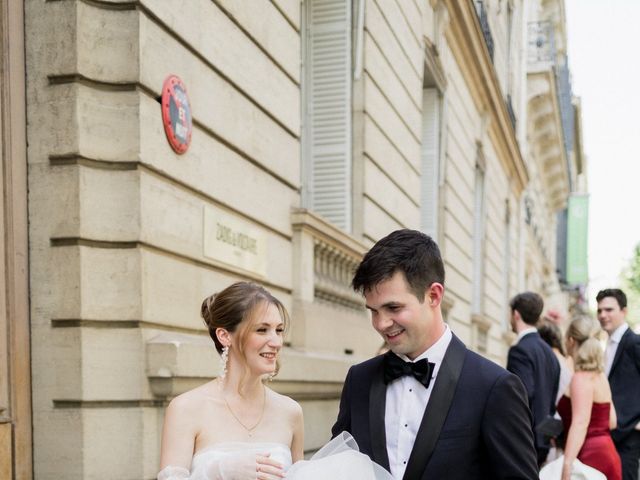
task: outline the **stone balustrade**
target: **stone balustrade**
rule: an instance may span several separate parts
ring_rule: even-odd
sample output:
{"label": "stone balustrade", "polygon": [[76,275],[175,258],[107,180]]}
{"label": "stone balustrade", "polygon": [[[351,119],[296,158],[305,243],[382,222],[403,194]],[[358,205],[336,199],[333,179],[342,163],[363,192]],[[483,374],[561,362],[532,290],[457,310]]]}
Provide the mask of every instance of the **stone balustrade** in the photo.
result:
{"label": "stone balustrade", "polygon": [[361,295],[353,291],[350,285],[352,277],[359,262],[358,258],[320,238],[314,238],[314,298],[324,301],[331,302],[351,308],[362,309],[363,303]]}
{"label": "stone balustrade", "polygon": [[366,251],[366,247],[320,217],[305,209],[295,209],[292,214],[292,222],[294,233],[294,255],[299,262],[294,262],[298,267],[298,271],[294,273],[294,296],[305,301],[311,301],[318,300],[362,311],[364,304],[362,296],[353,291],[350,285],[355,269]]}

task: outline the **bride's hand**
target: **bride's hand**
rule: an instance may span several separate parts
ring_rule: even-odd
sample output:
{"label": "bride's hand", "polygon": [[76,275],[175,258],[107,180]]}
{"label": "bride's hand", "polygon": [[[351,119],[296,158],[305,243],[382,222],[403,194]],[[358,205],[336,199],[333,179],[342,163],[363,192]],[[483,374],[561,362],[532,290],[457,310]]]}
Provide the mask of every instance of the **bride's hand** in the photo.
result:
{"label": "bride's hand", "polygon": [[285,476],[282,464],[270,458],[268,453],[265,455],[258,455],[256,459],[256,463],[257,477],[258,480],[276,480],[284,477]]}
{"label": "bride's hand", "polygon": [[210,464],[207,473],[209,479],[214,480],[278,480],[284,477],[283,465],[270,458],[270,453],[262,453],[248,452],[246,453],[239,453],[226,456]]}

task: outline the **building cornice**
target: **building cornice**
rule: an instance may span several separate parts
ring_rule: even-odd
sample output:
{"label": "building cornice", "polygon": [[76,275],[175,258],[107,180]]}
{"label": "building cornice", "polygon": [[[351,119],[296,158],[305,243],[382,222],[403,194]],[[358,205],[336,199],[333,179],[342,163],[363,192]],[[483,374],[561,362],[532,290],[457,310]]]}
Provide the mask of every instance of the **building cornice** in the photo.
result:
{"label": "building cornice", "polygon": [[486,113],[490,119],[489,134],[499,159],[512,180],[512,185],[518,197],[530,180],[507,109],[494,67],[487,48],[475,10],[471,1],[463,0],[443,0],[449,14],[449,22],[446,37],[455,58],[462,72],[476,106],[482,113]]}

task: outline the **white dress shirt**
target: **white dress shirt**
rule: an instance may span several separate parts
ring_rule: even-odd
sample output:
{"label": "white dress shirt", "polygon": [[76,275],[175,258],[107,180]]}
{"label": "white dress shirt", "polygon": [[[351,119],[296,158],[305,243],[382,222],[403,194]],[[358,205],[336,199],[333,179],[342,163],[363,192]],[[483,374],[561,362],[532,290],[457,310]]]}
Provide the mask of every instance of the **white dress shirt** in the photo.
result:
{"label": "white dress shirt", "polygon": [[605,353],[605,375],[608,376],[612,367],[613,362],[615,358],[616,352],[622,337],[629,327],[627,323],[623,323],[610,335],[609,339]]}
{"label": "white dress shirt", "polygon": [[435,364],[431,382],[428,389],[412,376],[404,376],[393,381],[387,386],[386,395],[385,418],[385,428],[387,448],[391,473],[394,478],[400,480],[404,475],[406,468],[424,412],[430,397],[441,364],[452,337],[452,333],[448,326],[445,326],[445,331],[438,341],[413,361],[403,355],[397,355],[403,360],[409,362],[416,362],[424,358]]}
{"label": "white dress shirt", "polygon": [[521,331],[518,335],[514,344],[515,345],[517,345],[524,336],[531,333],[536,333],[537,329],[534,327],[530,327]]}

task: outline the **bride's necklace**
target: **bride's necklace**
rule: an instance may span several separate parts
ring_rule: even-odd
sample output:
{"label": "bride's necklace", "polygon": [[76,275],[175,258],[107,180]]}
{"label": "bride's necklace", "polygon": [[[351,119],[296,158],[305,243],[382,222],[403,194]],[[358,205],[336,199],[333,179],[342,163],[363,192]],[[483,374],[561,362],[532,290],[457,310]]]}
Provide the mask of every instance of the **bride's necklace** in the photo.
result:
{"label": "bride's necklace", "polygon": [[224,393],[222,393],[223,400],[228,410],[236,421],[246,430],[248,436],[252,437],[254,431],[262,421],[264,415],[266,403],[266,387],[263,386],[263,402],[261,411],[260,416],[255,424],[251,426],[248,426],[243,422],[240,419],[234,412],[228,402]]}

